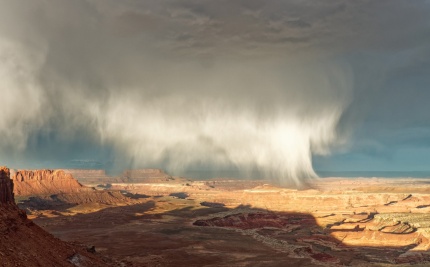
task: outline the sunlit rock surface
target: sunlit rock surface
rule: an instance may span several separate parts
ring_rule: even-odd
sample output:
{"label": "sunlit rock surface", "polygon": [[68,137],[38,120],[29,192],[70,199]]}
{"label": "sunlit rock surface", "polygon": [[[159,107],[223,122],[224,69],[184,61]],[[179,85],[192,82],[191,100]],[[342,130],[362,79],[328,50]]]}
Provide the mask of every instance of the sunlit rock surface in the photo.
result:
{"label": "sunlit rock surface", "polygon": [[81,239],[86,243],[95,244],[100,250],[116,259],[132,266],[400,266],[404,264],[422,266],[430,263],[429,243],[430,235],[430,186],[425,179],[349,179],[331,178],[315,180],[306,191],[277,187],[258,180],[253,181],[221,179],[199,181],[182,178],[172,177],[168,179],[141,178],[141,183],[114,183],[100,191],[113,192],[118,189],[132,200],[105,205],[76,204],[69,208],[37,210],[37,204],[29,215],[35,218],[35,222],[58,237],[67,240]]}
{"label": "sunlit rock surface", "polygon": [[13,184],[10,175],[9,169],[0,166],[0,266],[29,266],[27,267],[41,266],[112,266],[113,262],[101,259],[97,256],[87,252],[85,248],[80,245],[67,243],[56,238],[38,226],[28,219],[24,211],[19,209],[14,201],[13,190]]}
{"label": "sunlit rock surface", "polygon": [[10,172],[8,168],[4,167],[0,167],[0,204],[5,205],[10,204],[14,204],[13,181],[10,178]]}
{"label": "sunlit rock surface", "polygon": [[17,196],[37,195],[44,194],[69,193],[73,193],[81,191],[83,187],[77,180],[73,179],[72,175],[66,173],[62,170],[18,170],[13,172],[12,178],[15,185],[14,191]]}

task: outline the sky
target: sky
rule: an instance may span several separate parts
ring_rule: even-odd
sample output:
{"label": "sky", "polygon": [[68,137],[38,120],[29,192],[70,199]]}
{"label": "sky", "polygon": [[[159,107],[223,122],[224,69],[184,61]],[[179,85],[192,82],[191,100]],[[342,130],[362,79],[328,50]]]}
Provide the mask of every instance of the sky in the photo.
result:
{"label": "sky", "polygon": [[257,170],[286,184],[298,185],[307,179],[316,177],[318,171],[430,171],[430,1],[348,1],[186,0],[182,1],[118,0],[0,0],[0,163],[15,168],[59,168],[68,167],[127,168],[160,167],[173,173],[191,169],[237,169],[247,173]]}

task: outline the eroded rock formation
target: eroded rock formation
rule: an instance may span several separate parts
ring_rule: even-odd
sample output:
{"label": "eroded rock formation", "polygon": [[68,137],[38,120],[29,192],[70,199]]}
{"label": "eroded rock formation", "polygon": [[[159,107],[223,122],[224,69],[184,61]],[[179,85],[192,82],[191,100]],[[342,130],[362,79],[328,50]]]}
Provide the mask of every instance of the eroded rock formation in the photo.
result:
{"label": "eroded rock formation", "polygon": [[79,192],[84,188],[78,181],[74,179],[72,175],[61,170],[19,170],[13,173],[13,181],[15,185],[14,191],[15,195],[19,196],[36,195],[47,195],[61,193],[74,193]]}
{"label": "eroded rock formation", "polygon": [[13,184],[10,175],[9,169],[0,166],[0,266],[25,266],[29,267],[36,266],[110,266],[109,262],[101,259],[90,253],[86,252],[84,248],[61,241],[45,231],[28,219],[24,211],[20,210],[15,203],[13,199]]}
{"label": "eroded rock formation", "polygon": [[[370,263],[382,263],[388,266],[404,263],[426,266],[430,263],[430,186],[427,179],[348,179],[326,178],[316,181],[312,189],[302,190],[279,188],[265,184],[256,186],[245,181],[231,182],[229,189],[224,189],[225,181],[197,181],[176,184],[170,183],[122,185],[114,185],[117,189],[122,186],[132,192],[152,196],[175,196],[180,193],[187,196],[184,201],[198,201],[201,206],[214,211],[212,215],[206,214],[195,220],[194,225],[206,227],[205,231],[214,231],[213,241],[219,237],[221,229],[228,235],[234,231],[292,257],[312,259],[314,265],[374,266]],[[299,266],[312,266],[307,263]]]}
{"label": "eroded rock formation", "polygon": [[11,179],[10,178],[10,172],[8,168],[4,167],[0,167],[0,204],[13,204],[14,202],[13,183]]}

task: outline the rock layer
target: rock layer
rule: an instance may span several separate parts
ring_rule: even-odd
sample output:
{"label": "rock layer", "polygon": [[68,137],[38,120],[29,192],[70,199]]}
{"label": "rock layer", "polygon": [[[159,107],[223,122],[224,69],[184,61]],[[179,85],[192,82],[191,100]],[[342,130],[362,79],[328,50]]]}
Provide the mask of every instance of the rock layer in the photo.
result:
{"label": "rock layer", "polygon": [[10,172],[8,168],[4,167],[0,167],[0,204],[14,204],[13,181],[10,178]]}
{"label": "rock layer", "polygon": [[20,210],[15,203],[13,199],[13,184],[10,175],[9,169],[0,166],[0,266],[24,266],[28,267],[37,266],[107,266],[111,264],[90,253],[86,252],[84,248],[61,241],[45,231],[28,219],[24,211]]}
{"label": "rock layer", "polygon": [[17,170],[13,175],[13,181],[15,185],[14,191],[15,195],[19,196],[38,195],[45,195],[61,193],[74,193],[79,192],[84,188],[78,181],[74,179],[72,175],[61,170]]}

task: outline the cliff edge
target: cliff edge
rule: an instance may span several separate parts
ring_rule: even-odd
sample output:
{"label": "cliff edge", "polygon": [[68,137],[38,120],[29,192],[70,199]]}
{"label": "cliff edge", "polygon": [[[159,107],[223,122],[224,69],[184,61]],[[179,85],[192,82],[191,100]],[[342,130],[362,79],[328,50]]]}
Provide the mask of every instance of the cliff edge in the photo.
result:
{"label": "cliff edge", "polygon": [[10,178],[10,172],[8,168],[4,167],[0,167],[0,204],[14,204],[13,182]]}
{"label": "cliff edge", "polygon": [[38,195],[46,195],[62,193],[76,193],[82,191],[84,188],[78,181],[74,179],[72,175],[61,170],[19,170],[14,172],[12,180],[15,185],[14,191],[15,195],[19,196]]}
{"label": "cliff edge", "polygon": [[14,201],[13,182],[10,178],[10,172],[8,168],[4,167],[0,167],[0,267],[19,266],[31,267],[40,266],[108,266],[112,264],[94,254],[87,252],[85,248],[62,241],[48,233],[28,219],[24,211],[20,210]]}

